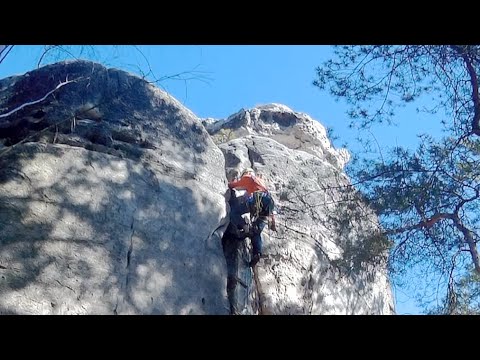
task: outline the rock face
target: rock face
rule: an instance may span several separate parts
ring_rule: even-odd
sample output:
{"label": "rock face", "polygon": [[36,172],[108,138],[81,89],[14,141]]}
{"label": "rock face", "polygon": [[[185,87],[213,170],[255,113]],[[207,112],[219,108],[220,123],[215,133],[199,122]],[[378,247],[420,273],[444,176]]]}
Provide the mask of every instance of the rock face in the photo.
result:
{"label": "rock face", "polygon": [[[333,149],[322,125],[304,114],[296,113],[282,105],[272,104],[238,112],[225,120],[201,120],[166,93],[131,74],[87,61],[74,61],[49,65],[21,76],[0,79],[0,314],[227,314],[229,310],[226,288],[227,269],[220,239],[228,223],[227,180],[236,176],[246,166],[254,168],[269,184],[278,206],[277,233],[267,232],[264,242],[264,255],[253,272],[240,260],[239,277],[249,286],[239,289],[243,314],[393,314],[392,296],[381,256],[368,256],[382,243],[371,236],[377,226],[376,219],[351,188],[342,168],[349,158],[347,151]],[[247,239],[239,251],[247,259],[249,244]],[[353,199],[344,207],[345,193]]]}
{"label": "rock face", "polygon": [[5,79],[0,82],[0,115],[10,111],[23,103],[40,98],[67,78],[75,81],[60,88],[43,102],[24,108],[8,117],[0,119],[1,136],[4,144],[0,158],[0,313],[39,314],[225,314],[229,309],[225,294],[226,269],[218,236],[210,236],[226,217],[224,157],[207,133],[198,118],[167,94],[132,75],[88,62],[68,62],[48,66],[19,77]]}
{"label": "rock face", "polygon": [[248,110],[243,109],[224,120],[205,119],[203,123],[208,128],[210,133],[216,135],[216,140],[221,143],[227,140],[248,135],[256,135],[270,138],[292,149],[302,150],[318,157],[324,159],[334,166],[340,169],[348,162],[350,156],[346,149],[337,150],[332,147],[328,138],[325,128],[319,123],[306,114],[296,113],[284,105],[278,104],[268,104]]}
{"label": "rock face", "polygon": [[[227,177],[231,179],[239,174],[244,167],[252,167],[266,180],[277,204],[277,232],[264,231],[264,253],[254,272],[257,293],[251,300],[259,304],[250,308],[264,314],[391,314],[394,310],[393,300],[383,261],[387,254],[381,250],[385,239],[372,236],[378,227],[374,214],[366,207],[353,189],[342,169],[349,156],[345,150],[335,150],[326,137],[324,127],[305,115],[297,113],[282,105],[271,104],[250,110],[243,110],[225,120],[204,122],[212,137],[216,139],[225,156]],[[242,274],[249,269],[239,268]]]}

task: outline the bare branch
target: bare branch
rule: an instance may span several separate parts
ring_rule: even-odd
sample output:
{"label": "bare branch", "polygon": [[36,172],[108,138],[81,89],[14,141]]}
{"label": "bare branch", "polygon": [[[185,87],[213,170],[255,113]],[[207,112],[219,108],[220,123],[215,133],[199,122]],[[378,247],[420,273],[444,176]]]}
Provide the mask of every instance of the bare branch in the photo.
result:
{"label": "bare branch", "polygon": [[60,46],[58,45],[53,45],[49,46],[46,46],[37,63],[37,67],[38,69],[41,65],[43,59],[47,54],[47,53],[56,48]]}
{"label": "bare branch", "polygon": [[390,235],[401,233],[412,230],[419,229],[428,229],[430,228],[441,220],[446,219],[452,219],[454,218],[454,214],[444,213],[438,213],[426,220],[413,225],[401,227],[395,229],[387,230],[385,234]]}
{"label": "bare branch", "polygon": [[468,245],[471,256],[476,272],[480,275],[480,260],[476,244],[474,237],[474,233],[464,225],[458,215],[459,214],[454,214],[453,220],[456,226],[462,233]]}
{"label": "bare branch", "polygon": [[[4,59],[5,59],[12,49],[13,49],[14,45],[1,45],[0,48],[0,64],[2,63]],[[5,51],[5,55],[2,56],[2,55]]]}
{"label": "bare branch", "polygon": [[70,83],[77,82],[80,78],[73,80],[68,80],[68,78],[63,82],[62,82],[56,86],[56,87],[41,98],[37,100],[32,101],[25,103],[10,111],[4,114],[0,114],[0,119],[5,118],[11,115],[28,106],[30,106],[39,103],[43,101],[49,96],[62,87]]}

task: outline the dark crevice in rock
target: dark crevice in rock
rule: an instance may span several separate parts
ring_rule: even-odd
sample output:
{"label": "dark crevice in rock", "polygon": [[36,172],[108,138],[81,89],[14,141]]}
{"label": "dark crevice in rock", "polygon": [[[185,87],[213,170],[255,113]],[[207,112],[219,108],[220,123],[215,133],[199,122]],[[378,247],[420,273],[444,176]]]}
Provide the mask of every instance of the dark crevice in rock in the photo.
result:
{"label": "dark crevice in rock", "polygon": [[[254,157],[253,152],[249,146],[247,144],[247,150],[248,156],[250,163],[250,167],[253,167],[254,165]],[[254,142],[253,145],[254,147]]]}
{"label": "dark crevice in rock", "polygon": [[[127,262],[126,267],[128,269],[130,265],[131,257],[131,255],[133,251],[133,238],[135,230],[134,229],[134,224],[135,220],[133,217],[131,227],[132,232],[130,236],[130,243],[129,248],[127,252],[127,256],[126,258]],[[127,277],[127,286],[128,284],[128,275]]]}
{"label": "dark crevice in rock", "polygon": [[49,124],[42,122],[31,122],[26,118],[22,118],[12,126],[3,128],[0,128],[0,138],[3,142],[4,146],[11,146],[16,144],[23,140],[33,133],[41,131],[47,128]]}
{"label": "dark crevice in rock", "polygon": [[295,113],[285,112],[276,112],[272,113],[271,111],[265,110],[261,110],[260,114],[259,119],[267,123],[277,123],[281,126],[287,128],[294,126],[298,121],[298,117]]}
{"label": "dark crevice in rock", "polygon": [[133,252],[134,246],[134,239],[135,227],[134,229],[135,221],[135,215],[137,210],[135,209],[132,216],[132,222],[130,227],[132,231],[130,237],[130,242],[126,258],[126,271],[127,271],[125,279],[125,297],[128,301],[130,298],[130,292],[128,286],[129,286],[131,271],[130,272],[131,257]]}
{"label": "dark crevice in rock", "polygon": [[38,110],[32,114],[32,117],[35,119],[40,119],[46,115],[45,111],[44,111],[41,109]]}
{"label": "dark crevice in rock", "polygon": [[253,168],[256,162],[257,163],[263,165],[265,165],[265,162],[263,158],[255,149],[256,146],[255,141],[252,141],[252,145],[251,146],[247,146],[248,157],[251,165],[249,166]]}

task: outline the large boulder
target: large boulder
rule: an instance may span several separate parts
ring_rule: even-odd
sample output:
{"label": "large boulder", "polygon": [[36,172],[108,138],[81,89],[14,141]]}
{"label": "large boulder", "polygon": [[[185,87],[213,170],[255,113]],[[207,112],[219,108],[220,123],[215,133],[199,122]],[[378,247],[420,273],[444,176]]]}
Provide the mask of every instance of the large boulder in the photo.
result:
{"label": "large boulder", "polygon": [[229,306],[226,290],[227,270],[221,239],[228,222],[227,181],[237,176],[244,167],[253,167],[267,182],[276,200],[278,232],[266,231],[263,257],[252,272],[246,264],[249,259],[249,240],[238,247],[238,279],[244,284],[237,289],[242,314],[389,314],[394,312],[393,300],[385,266],[387,252],[385,239],[378,234],[378,220],[352,186],[343,168],[349,157],[347,150],[333,148],[324,126],[305,114],[296,113],[284,105],[272,104],[238,112],[224,120],[207,119],[203,122],[171,96],[139,77],[87,61],[69,61],[46,66],[23,75],[0,80],[0,314],[228,314]]}
{"label": "large boulder", "polygon": [[[0,154],[0,313],[37,314],[227,314],[228,308],[225,291],[226,274],[225,261],[219,239],[226,215],[224,159],[197,117],[166,93],[136,76],[87,61],[72,61],[44,67],[21,76],[4,79],[0,83],[0,114],[13,113],[0,118],[0,135],[3,144]],[[42,101],[36,102],[65,81],[73,81],[61,86]]]}
{"label": "large boulder", "polygon": [[[253,167],[266,182],[276,201],[277,209],[277,232],[264,230],[264,253],[254,272],[256,290],[251,297],[250,313],[272,314],[394,314],[393,298],[385,264],[389,242],[378,233],[378,219],[352,187],[343,167],[349,156],[345,149],[336,150],[325,135],[325,131],[322,125],[303,114],[296,113],[283,105],[272,104],[249,110],[243,110],[225,120],[203,122],[224,153],[227,178],[234,178],[246,167]],[[239,271],[243,273],[248,269],[240,267]]]}

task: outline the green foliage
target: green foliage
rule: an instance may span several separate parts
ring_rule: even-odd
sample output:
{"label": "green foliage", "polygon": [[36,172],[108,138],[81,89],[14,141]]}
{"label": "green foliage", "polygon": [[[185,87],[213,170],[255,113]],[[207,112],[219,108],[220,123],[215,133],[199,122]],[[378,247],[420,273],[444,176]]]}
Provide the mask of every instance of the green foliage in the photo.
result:
{"label": "green foliage", "polygon": [[431,310],[429,314],[467,315],[480,315],[480,275],[472,271],[470,271],[463,276],[455,283],[451,286],[441,305]]}
{"label": "green foliage", "polygon": [[386,256],[392,245],[391,241],[381,232],[374,232],[363,238],[356,239],[356,241],[347,241],[342,247],[343,252],[341,257],[335,260],[331,260],[333,265],[348,274],[357,274],[363,271],[368,271],[369,269],[373,269],[386,263]]}
{"label": "green foliage", "polygon": [[[480,228],[480,166],[480,101],[477,69],[480,65],[480,46],[437,45],[388,45],[384,46],[336,46],[334,57],[318,67],[314,84],[337,99],[344,99],[349,107],[348,113],[352,120],[351,126],[367,130],[373,123],[393,123],[397,108],[430,96],[434,105],[429,109],[423,109],[438,118],[438,122],[443,125],[446,136],[440,140],[420,134],[420,146],[415,150],[408,150],[401,147],[392,148],[383,158],[357,158],[348,169],[350,177],[380,218],[384,236],[388,236],[394,244],[390,254],[390,267],[399,283],[405,280],[404,276],[411,270],[426,270],[436,276],[437,287],[442,289],[444,298],[450,301],[446,308],[451,309],[453,289],[460,289],[455,298],[460,299],[463,307],[457,306],[455,311],[478,311],[478,278],[463,275],[472,264],[479,273],[478,245]],[[463,291],[477,296],[476,302],[463,295]],[[354,251],[362,253],[362,249],[351,250],[347,247],[346,254]],[[424,281],[424,285],[431,287],[433,283]],[[425,280],[418,276],[417,281]]]}
{"label": "green foliage", "polygon": [[427,95],[436,100],[436,106],[427,110],[435,114],[444,109],[452,117],[451,130],[465,127],[471,120],[471,102],[463,101],[473,93],[465,66],[462,51],[470,56],[472,60],[477,61],[480,46],[458,46],[444,45],[438,46],[418,45],[361,46],[351,45],[335,47],[335,58],[327,61],[316,69],[317,76],[313,84],[321,89],[329,91],[334,97],[344,99],[350,106],[348,113],[352,119],[358,120],[364,127],[376,122],[391,122],[397,108]]}

